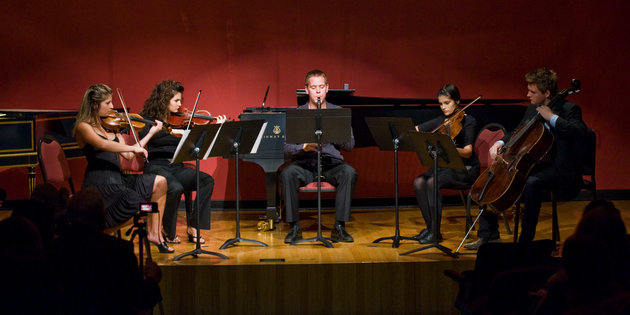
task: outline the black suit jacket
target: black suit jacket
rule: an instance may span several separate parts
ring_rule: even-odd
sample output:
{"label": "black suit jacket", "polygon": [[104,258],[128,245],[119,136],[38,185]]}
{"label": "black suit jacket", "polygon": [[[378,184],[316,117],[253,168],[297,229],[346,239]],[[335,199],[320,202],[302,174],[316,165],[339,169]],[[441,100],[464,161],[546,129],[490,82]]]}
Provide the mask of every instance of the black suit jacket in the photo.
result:
{"label": "black suit jacket", "polygon": [[[554,138],[554,143],[544,160],[546,161],[539,167],[553,167],[559,176],[559,193],[561,198],[572,198],[579,192],[582,180],[581,171],[584,159],[586,132],[587,128],[582,119],[581,108],[577,105],[566,100],[562,100],[554,105],[551,109],[553,113],[559,116],[554,127],[547,123]],[[527,109],[525,114],[517,130],[537,114],[536,105],[530,105]],[[504,138],[505,143],[512,136],[511,134]]]}

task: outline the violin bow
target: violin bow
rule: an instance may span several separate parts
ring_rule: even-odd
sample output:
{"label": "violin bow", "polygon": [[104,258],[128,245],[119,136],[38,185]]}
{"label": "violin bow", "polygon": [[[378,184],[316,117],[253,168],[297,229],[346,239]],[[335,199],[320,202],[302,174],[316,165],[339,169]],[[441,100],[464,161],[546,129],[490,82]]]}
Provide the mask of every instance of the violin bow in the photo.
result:
{"label": "violin bow", "polygon": [[188,124],[187,129],[190,129],[192,121],[192,120],[194,117],[198,103],[199,99],[200,99],[200,95],[202,91],[203,90],[199,90],[194,106]]}
{"label": "violin bow", "polygon": [[135,140],[137,145],[140,147],[142,147],[139,142],[139,140],[131,123],[131,120],[127,109],[121,92],[119,88],[117,88],[117,93],[120,99],[126,117],[129,124],[129,129]]}
{"label": "violin bow", "polygon": [[[457,112],[462,111],[463,111],[476,102],[483,96],[481,95],[479,95],[479,96]],[[438,131],[443,126],[449,122],[447,118],[445,121],[441,123],[438,127],[432,130],[431,133],[434,133]]]}

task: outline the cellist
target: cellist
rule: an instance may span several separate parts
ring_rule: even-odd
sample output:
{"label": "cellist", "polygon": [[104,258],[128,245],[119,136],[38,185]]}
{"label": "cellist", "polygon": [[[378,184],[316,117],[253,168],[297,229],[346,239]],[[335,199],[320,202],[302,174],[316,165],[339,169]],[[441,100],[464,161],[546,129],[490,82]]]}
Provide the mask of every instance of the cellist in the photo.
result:
{"label": "cellist", "polygon": [[[475,139],[476,119],[464,113],[457,114],[460,101],[460,92],[454,84],[446,84],[437,93],[438,101],[443,114],[416,126],[417,131],[433,131],[436,127],[443,126],[436,131],[450,135],[455,143],[456,148],[466,167],[466,170],[458,170],[439,168],[437,172],[438,180],[438,201],[434,200],[434,181],[432,168],[414,179],[414,188],[419,206],[427,227],[414,237],[422,244],[430,243],[437,228],[432,226],[432,216],[437,215],[436,224],[440,224],[442,209],[442,196],[439,191],[439,187],[469,187],[479,175],[480,163],[473,150],[473,144]],[[456,119],[455,115],[460,120],[452,121],[448,124],[443,123],[448,119]],[[442,239],[441,235],[437,235],[438,241]],[[459,127],[454,127],[457,123]]]}
{"label": "cellist", "polygon": [[[560,197],[569,199],[575,197],[580,190],[581,177],[580,172],[581,162],[580,142],[586,135],[586,126],[582,119],[582,114],[579,106],[563,99],[549,107],[550,102],[557,93],[557,73],[547,68],[540,68],[524,75],[528,90],[527,95],[531,102],[517,130],[524,124],[539,114],[544,122],[544,126],[550,131],[554,138],[553,145],[544,158],[531,171],[526,181],[522,198],[524,202],[522,230],[519,240],[521,243],[533,241],[542,201],[542,194],[544,190],[557,189]],[[480,218],[480,222],[477,240],[463,246],[468,249],[475,250],[484,243],[491,242],[498,242],[500,237],[498,229],[498,215],[485,210]],[[505,143],[512,135],[508,134],[501,140],[496,142],[490,149],[490,156],[495,159]]]}

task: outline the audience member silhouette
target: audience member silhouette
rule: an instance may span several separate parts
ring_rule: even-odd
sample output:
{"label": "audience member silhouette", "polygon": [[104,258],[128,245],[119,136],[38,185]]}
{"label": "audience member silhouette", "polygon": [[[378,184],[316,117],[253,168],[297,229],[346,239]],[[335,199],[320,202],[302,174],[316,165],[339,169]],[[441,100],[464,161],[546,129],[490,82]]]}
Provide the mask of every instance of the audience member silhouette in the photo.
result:
{"label": "audience member silhouette", "polygon": [[0,188],[0,207],[2,207],[5,199],[6,199],[7,195],[6,196],[6,191],[2,188]]}
{"label": "audience member silhouette", "polygon": [[67,221],[65,217],[66,205],[69,195],[67,189],[59,190],[50,184],[38,184],[31,194],[30,200],[18,204],[12,212],[12,216],[17,216],[27,218],[37,227],[41,237],[45,253],[49,251],[50,244],[54,238],[58,235],[59,227],[64,226]]}
{"label": "audience member silhouette", "polygon": [[542,314],[560,314],[568,311],[581,312],[587,309],[597,309],[607,300],[622,296],[622,300],[616,300],[616,312],[629,311],[630,301],[627,297],[630,290],[630,246],[625,226],[618,209],[609,201],[596,200],[587,205],[574,233],[564,243],[562,254],[562,269],[549,279],[547,293],[539,305],[537,313]]}
{"label": "audience member silhouette", "polygon": [[146,279],[138,266],[132,243],[102,233],[105,223],[105,210],[102,198],[96,189],[84,189],[73,196],[68,203],[68,217],[70,224],[66,232],[53,242],[51,261],[56,274],[59,313],[86,314],[129,314],[142,310],[149,310],[162,299],[158,283],[162,277],[160,271],[155,263],[147,263],[145,270]]}
{"label": "audience member silhouette", "polygon": [[42,314],[49,313],[53,309],[51,305],[53,301],[51,292],[52,282],[48,263],[44,255],[41,237],[36,225],[24,217],[17,216],[7,218],[0,222],[0,258],[0,306],[2,314]]}

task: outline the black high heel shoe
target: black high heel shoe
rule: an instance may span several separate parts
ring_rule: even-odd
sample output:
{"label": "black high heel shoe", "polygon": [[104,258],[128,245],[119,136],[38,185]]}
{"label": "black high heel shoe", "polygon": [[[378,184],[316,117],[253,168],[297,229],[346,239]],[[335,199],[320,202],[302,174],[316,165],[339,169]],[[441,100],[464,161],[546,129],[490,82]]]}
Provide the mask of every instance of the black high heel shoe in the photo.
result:
{"label": "black high heel shoe", "polygon": [[158,249],[160,253],[173,253],[174,251],[174,249],[169,249],[169,246],[165,243],[167,242],[163,242],[159,244],[154,244]]}
{"label": "black high heel shoe", "polygon": [[190,226],[188,226],[186,231],[188,236],[188,241],[192,243],[196,243],[197,242],[197,238],[194,234],[193,236],[193,232],[199,236],[199,243],[201,244],[205,244],[205,240],[201,236],[199,230],[193,230],[194,228]]}
{"label": "black high heel shoe", "polygon": [[181,243],[181,241],[178,237],[177,235],[172,239],[170,239],[164,231],[162,231],[162,235],[164,240],[166,243],[179,244]]}
{"label": "black high heel shoe", "polygon": [[[187,232],[188,236],[188,241],[192,243],[196,243],[197,241],[196,237],[191,233],[189,232]],[[199,243],[201,244],[205,244],[205,240],[201,237],[200,236]]]}

